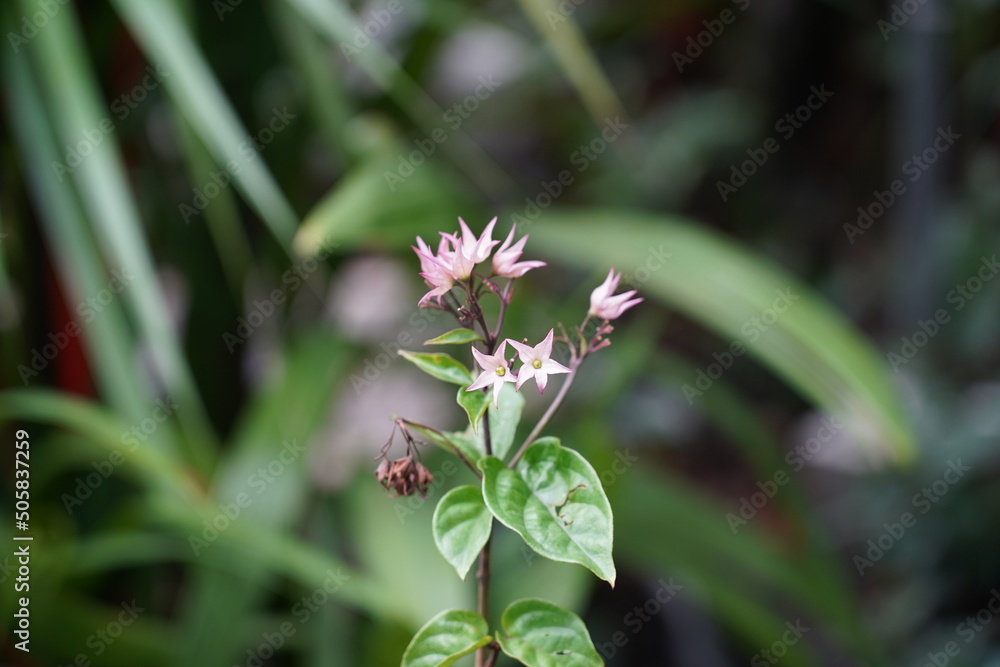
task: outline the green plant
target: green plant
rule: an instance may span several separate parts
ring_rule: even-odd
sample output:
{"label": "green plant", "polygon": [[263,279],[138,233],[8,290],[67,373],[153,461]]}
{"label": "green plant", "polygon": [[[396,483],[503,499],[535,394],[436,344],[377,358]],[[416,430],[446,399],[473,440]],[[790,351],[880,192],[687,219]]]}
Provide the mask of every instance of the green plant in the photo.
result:
{"label": "green plant", "polygon": [[[432,288],[420,302],[423,307],[440,309],[453,315],[461,327],[426,342],[430,345],[472,345],[471,353],[482,370],[476,379],[464,364],[446,353],[400,352],[405,358],[436,379],[459,385],[456,401],[467,413],[470,426],[463,432],[446,432],[402,418],[396,418],[392,436],[400,429],[405,441],[406,455],[390,462],[391,436],[383,451],[375,476],[387,488],[400,495],[425,494],[433,476],[419,460],[418,436],[438,445],[459,458],[481,480],[481,486],[461,485],[441,497],[433,516],[433,532],[437,548],[463,580],[477,557],[478,611],[448,610],[436,616],[417,632],[403,656],[402,667],[446,666],[475,650],[477,667],[492,665],[501,651],[531,667],[603,664],[581,619],[570,611],[544,600],[526,599],[513,602],[504,612],[495,640],[489,633],[490,550],[494,519],[519,534],[533,551],[552,560],[580,564],[614,587],[616,572],[612,556],[613,520],[611,507],[596,471],[584,457],[555,438],[539,436],[563,402],[585,357],[610,344],[611,322],[643,299],[632,299],[634,290],[613,296],[620,279],[611,269],[605,282],[593,291],[589,313],[571,335],[560,325],[562,335],[556,339],[552,328],[538,346],[501,338],[506,313],[514,294],[513,281],[544,262],[518,262],[527,236],[512,245],[515,227],[493,257],[489,274],[475,272],[475,266],[487,260],[498,241],[491,240],[496,218],[478,239],[460,218],[462,234],[444,234],[437,255],[418,237],[422,275]],[[530,378],[543,393],[550,374],[568,374],[557,394],[514,454],[510,456],[525,401],[510,386],[519,391]],[[488,293],[499,299],[499,312],[492,327],[480,301]],[[555,340],[568,350],[568,368],[551,358]],[[515,370],[506,352],[508,343],[516,349],[522,366]]]}

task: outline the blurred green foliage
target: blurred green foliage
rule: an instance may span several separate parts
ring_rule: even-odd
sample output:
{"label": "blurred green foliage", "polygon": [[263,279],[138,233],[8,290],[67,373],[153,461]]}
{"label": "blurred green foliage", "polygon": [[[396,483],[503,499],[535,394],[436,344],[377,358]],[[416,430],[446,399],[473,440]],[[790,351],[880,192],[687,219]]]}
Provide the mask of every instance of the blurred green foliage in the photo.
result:
{"label": "blurred green foliage", "polygon": [[[15,664],[395,665],[414,630],[443,609],[473,607],[473,584],[459,582],[433,545],[429,518],[443,491],[475,479],[466,471],[445,475],[437,452],[425,454],[440,483],[424,503],[386,498],[363,465],[341,457],[338,483],[323,486],[314,454],[347,429],[351,394],[374,396],[390,432],[387,374],[363,375],[393,346],[413,349],[446,327],[412,307],[386,334],[358,336],[328,314],[349,264],[386,257],[419,282],[408,244],[451,229],[457,215],[480,227],[493,214],[531,234],[527,250],[551,263],[522,281],[509,330],[534,331],[542,320],[576,321],[609,265],[622,270],[648,301],[623,321],[554,427],[563,443],[583,451],[602,476],[615,513],[620,585],[611,593],[580,568],[531,558],[513,534],[500,530],[494,555],[496,612],[520,597],[543,597],[583,614],[609,665],[736,664],[762,656],[797,618],[814,628],[780,660],[787,665],[915,664],[955,640],[963,651],[950,665],[1000,662],[994,629],[965,635],[957,625],[986,606],[998,578],[997,519],[998,288],[983,271],[998,244],[1000,157],[996,132],[1000,18],[995,2],[925,3],[895,31],[880,25],[897,8],[846,2],[785,5],[524,0],[509,4],[419,0],[350,6],[341,0],[125,0],[68,2],[20,0],[3,4],[4,164],[0,202],[0,332],[4,437],[28,428],[32,450],[32,654],[2,649]],[[846,229],[906,175],[905,160],[952,123],[961,138],[857,235]],[[816,436],[820,412],[842,426],[802,473],[790,457]],[[909,510],[917,523],[859,574],[857,562]],[[777,124],[825,83],[835,94],[786,135]],[[743,525],[727,520],[780,474],[787,480]],[[669,577],[684,588],[641,624],[635,615]],[[132,603],[141,610],[112,642],[102,640]],[[940,490],[949,462],[961,459],[971,471]],[[766,316],[783,292],[795,296],[781,316]],[[4,590],[1,607],[10,633],[15,599]],[[742,342],[751,362],[731,353]],[[115,270],[128,278],[112,291]]]}

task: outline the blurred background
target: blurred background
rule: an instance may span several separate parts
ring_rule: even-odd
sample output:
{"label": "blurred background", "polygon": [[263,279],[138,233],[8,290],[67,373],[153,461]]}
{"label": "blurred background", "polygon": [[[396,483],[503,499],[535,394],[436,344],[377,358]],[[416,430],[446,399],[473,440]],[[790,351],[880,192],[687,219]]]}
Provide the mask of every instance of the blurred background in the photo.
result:
{"label": "blurred background", "polygon": [[[450,392],[397,358],[452,324],[415,304],[424,290],[410,245],[468,221],[477,232],[495,215],[501,238],[513,223],[530,236],[525,257],[549,262],[520,281],[505,333],[538,341],[555,322],[579,323],[594,289],[613,265],[647,301],[617,322],[613,345],[589,361],[550,431],[591,459],[615,509],[618,584],[613,591],[581,567],[538,559],[504,528],[495,539],[495,614],[518,597],[543,597],[583,615],[608,665],[1000,665],[999,281],[1000,201],[1000,7],[995,0],[621,2],[572,0],[461,3],[450,0],[12,0],[3,3],[0,294],[4,506],[14,511],[16,432],[26,430],[30,444],[31,653],[16,650],[14,520],[0,521],[4,663],[23,665],[396,665],[414,630],[443,608],[474,608],[474,583],[460,581],[434,547],[429,522],[438,497],[475,477],[431,447],[423,456],[436,481],[427,497],[390,498],[373,479],[374,460],[397,415],[455,429],[463,417]],[[529,397],[525,433],[545,404]]]}

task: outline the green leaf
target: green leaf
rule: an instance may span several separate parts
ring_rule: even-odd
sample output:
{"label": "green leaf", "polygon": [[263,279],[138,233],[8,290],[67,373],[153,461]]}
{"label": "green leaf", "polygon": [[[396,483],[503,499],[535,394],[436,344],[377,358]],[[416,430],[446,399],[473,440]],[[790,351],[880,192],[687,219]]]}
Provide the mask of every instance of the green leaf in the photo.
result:
{"label": "green leaf", "polygon": [[[815,404],[844,420],[846,430],[877,460],[891,459],[901,463],[914,459],[914,426],[892,381],[884,359],[866,338],[826,301],[788,272],[723,236],[685,220],[625,210],[575,212],[546,210],[543,224],[532,228],[532,243],[544,251],[585,268],[614,266],[628,274],[646,266],[650,275],[639,288],[641,296],[656,299],[704,325],[722,338],[727,349],[731,342],[743,343],[749,353]],[[751,325],[777,303],[786,310],[764,331]],[[789,306],[780,302],[788,294]]]}
{"label": "green leaf", "polygon": [[484,340],[483,338],[473,330],[465,328],[458,328],[424,342],[425,345],[465,344]]}
{"label": "green leaf", "polygon": [[[488,416],[490,427],[491,444],[492,454],[504,460],[514,440],[516,430],[520,420],[525,401],[522,395],[509,384],[505,384],[501,390],[498,408],[490,404],[488,410]],[[479,450],[485,454],[485,449],[481,433],[478,438]]]}
{"label": "green leaf", "polygon": [[483,392],[478,390],[468,391],[466,387],[460,387],[457,393],[456,401],[464,409],[468,416],[472,427],[474,431],[478,428],[478,424],[483,415],[486,411],[490,404],[492,394]]}
{"label": "green leaf", "polygon": [[558,439],[547,437],[538,440],[528,448],[514,469],[510,469],[498,457],[485,457],[477,463],[483,471],[483,495],[488,508],[499,521],[521,535],[527,544],[538,553],[553,560],[582,564],[614,587],[616,573],[612,557],[613,521],[611,508],[597,474],[584,457],[574,450],[562,447]]}
{"label": "green leaf", "polygon": [[432,619],[413,637],[403,656],[400,667],[446,667],[453,664],[462,657],[486,645],[492,640],[485,619],[476,612],[462,610],[447,610]]}
{"label": "green leaf", "polygon": [[464,365],[446,353],[419,353],[400,350],[399,355],[406,359],[428,374],[438,379],[463,386],[469,386],[474,380],[469,371]]}
{"label": "green leaf", "polygon": [[526,599],[514,602],[503,612],[501,624],[507,636],[498,635],[498,640],[504,653],[530,667],[599,667],[604,664],[592,642],[585,624],[576,614],[549,602],[537,599]]}
{"label": "green leaf", "polygon": [[439,432],[411,424],[408,426],[420,434],[430,442],[449,452],[459,452],[473,463],[479,460],[483,455],[481,442],[475,440],[465,433],[457,432]]}
{"label": "green leaf", "polygon": [[451,490],[439,501],[434,513],[432,523],[434,539],[439,550],[445,558],[456,570],[460,578],[464,580],[470,568],[490,537],[493,518],[484,502],[481,489],[474,486],[464,485]]}

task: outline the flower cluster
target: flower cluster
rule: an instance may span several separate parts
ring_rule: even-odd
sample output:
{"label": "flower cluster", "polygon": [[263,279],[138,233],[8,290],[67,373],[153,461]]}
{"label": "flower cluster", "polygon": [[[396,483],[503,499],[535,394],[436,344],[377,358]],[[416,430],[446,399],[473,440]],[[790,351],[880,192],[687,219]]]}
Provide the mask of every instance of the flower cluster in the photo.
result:
{"label": "flower cluster", "polygon": [[[482,235],[478,237],[471,231],[463,219],[459,218],[461,233],[448,233],[442,232],[436,255],[421,237],[417,237],[417,247],[413,248],[421,263],[421,275],[432,289],[420,299],[420,305],[425,305],[433,298],[439,306],[442,297],[458,284],[470,279],[476,266],[489,258],[494,248],[500,241],[492,239],[492,232],[498,218],[494,217],[487,226]],[[522,276],[530,269],[545,266],[545,262],[537,261],[518,262],[528,236],[513,242],[516,230],[516,224],[492,258],[492,270],[489,277],[500,276],[514,279]]]}
{"label": "flower cluster", "polygon": [[[471,391],[486,388],[492,384],[494,404],[498,405],[499,394],[504,383],[515,382],[517,391],[528,380],[534,378],[540,393],[544,392],[549,374],[569,373],[573,370],[551,359],[554,330],[550,330],[547,336],[537,345],[533,347],[508,339],[501,343],[495,354],[489,356],[472,347],[472,352],[478,364],[483,370],[477,379],[465,391]],[[513,371],[511,367],[513,360],[506,360],[506,346],[509,342],[517,351],[522,365],[519,370]]]}
{"label": "flower cluster", "polygon": [[[559,338],[570,348],[570,368],[551,358],[554,336],[554,329],[536,346],[510,339],[499,340],[504,314],[512,294],[511,282],[531,269],[546,265],[540,261],[520,261],[527,235],[514,242],[516,226],[512,228],[503,244],[491,237],[498,218],[494,217],[478,238],[459,217],[460,233],[443,233],[436,254],[419,236],[414,250],[421,262],[421,275],[432,289],[420,299],[420,305],[451,311],[462,326],[474,330],[478,324],[483,336],[485,351],[472,347],[472,353],[482,372],[465,391],[475,391],[492,387],[494,405],[498,405],[499,395],[504,384],[514,382],[518,391],[527,380],[534,379],[540,393],[544,392],[549,375],[573,372],[584,356],[611,343],[605,336],[613,330],[609,323],[644,299],[634,297],[635,289],[614,295],[622,276],[611,269],[605,281],[592,292],[586,321],[577,329],[578,345],[565,334]],[[485,286],[501,300],[500,316],[495,329],[488,328],[478,298]],[[584,327],[592,317],[600,321],[590,340],[584,337]],[[492,268],[487,276],[476,272],[475,267],[490,258],[492,253]],[[453,296],[444,301],[454,287],[464,288],[466,298],[463,305]],[[513,369],[514,358],[507,359],[508,342],[517,352],[521,367]],[[502,291],[491,279],[498,276],[512,279]]]}

